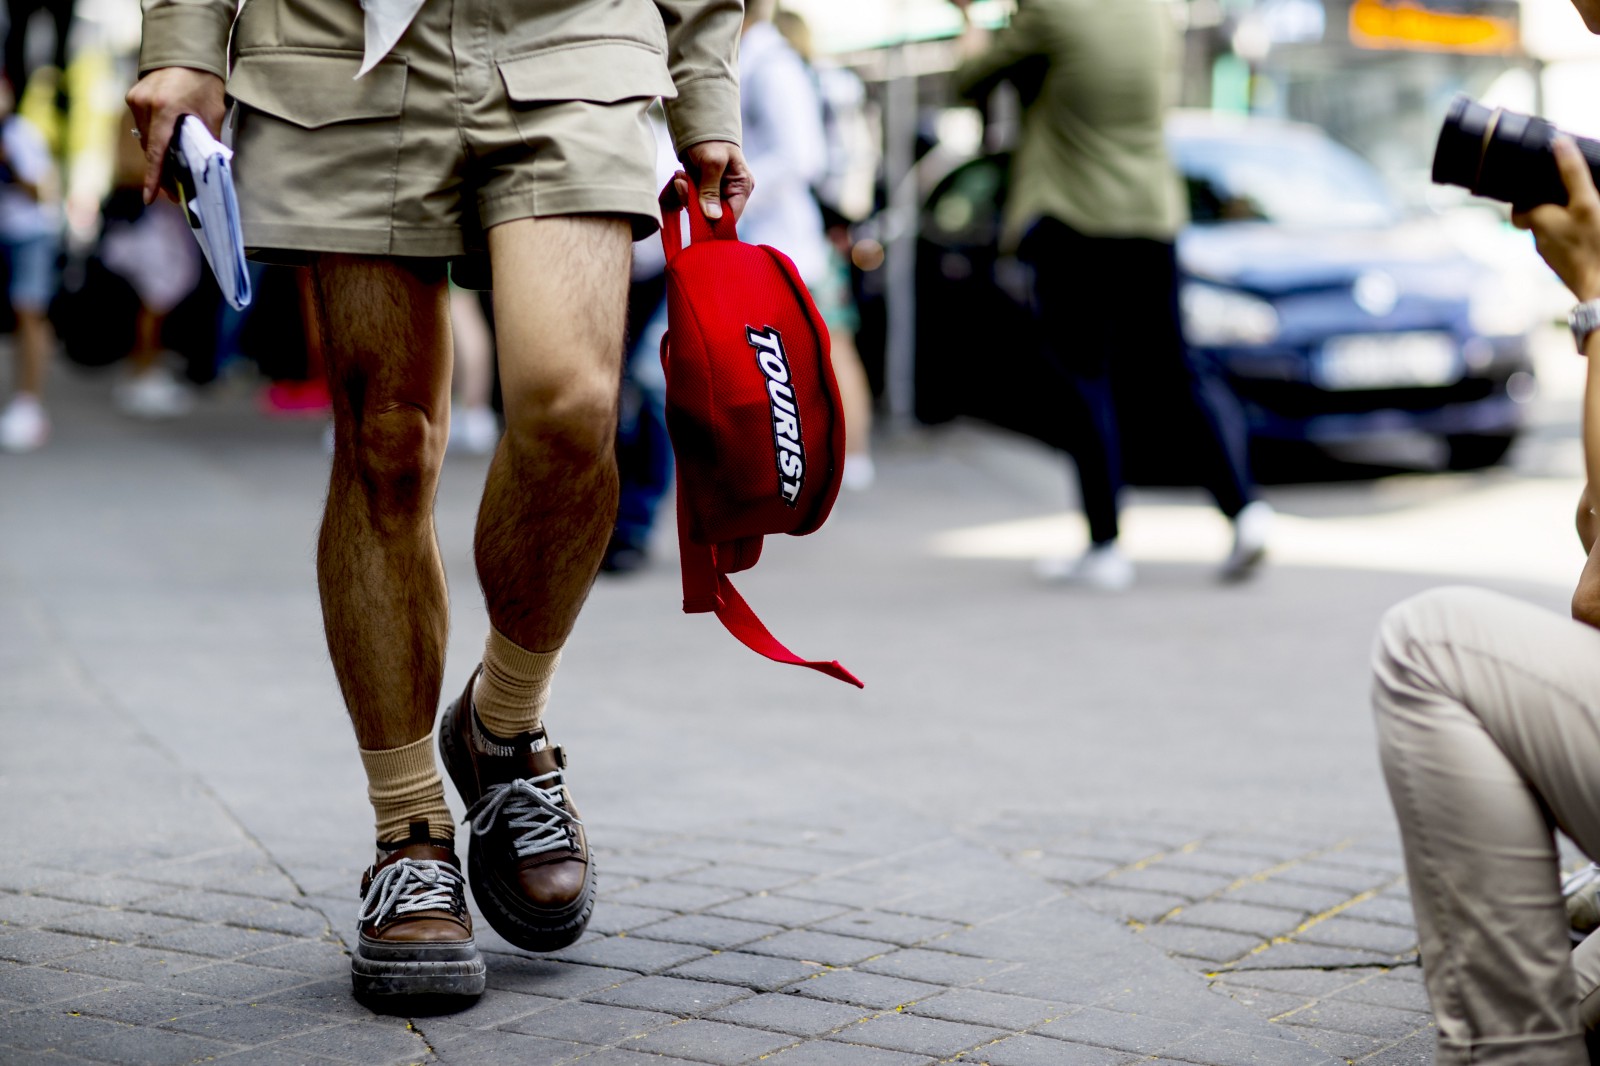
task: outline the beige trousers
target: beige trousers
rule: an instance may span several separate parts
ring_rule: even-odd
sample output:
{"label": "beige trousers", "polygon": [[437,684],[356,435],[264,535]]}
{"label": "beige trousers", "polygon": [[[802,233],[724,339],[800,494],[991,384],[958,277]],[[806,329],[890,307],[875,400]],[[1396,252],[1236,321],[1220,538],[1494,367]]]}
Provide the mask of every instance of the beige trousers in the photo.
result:
{"label": "beige trousers", "polygon": [[1387,613],[1375,649],[1374,702],[1383,768],[1399,821],[1418,928],[1426,987],[1438,1024],[1437,1064],[1498,1063],[1526,1066],[1587,1063],[1583,1030],[1600,1022],[1600,935],[1572,950],[1561,892],[1554,828],[1561,828],[1590,856],[1600,856],[1600,630],[1488,590],[1445,588],[1414,597]]}

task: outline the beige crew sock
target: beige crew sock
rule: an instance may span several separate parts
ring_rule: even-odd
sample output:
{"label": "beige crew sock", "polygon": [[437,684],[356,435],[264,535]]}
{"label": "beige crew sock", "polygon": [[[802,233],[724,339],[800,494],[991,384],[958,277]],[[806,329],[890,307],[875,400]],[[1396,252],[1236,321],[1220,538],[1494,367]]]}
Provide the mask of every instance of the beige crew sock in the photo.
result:
{"label": "beige crew sock", "polygon": [[474,687],[473,700],[479,720],[489,733],[506,740],[538,728],[548,699],[551,682],[561,656],[561,648],[543,652],[530,651],[515,644],[492,626],[486,643],[482,670]]}
{"label": "beige crew sock", "polygon": [[377,750],[360,749],[360,755],[368,777],[368,794],[376,816],[377,840],[381,843],[394,843],[406,840],[411,822],[427,820],[430,838],[437,840],[454,840],[454,822],[444,797],[443,784],[433,752],[433,737],[429,735],[405,747]]}

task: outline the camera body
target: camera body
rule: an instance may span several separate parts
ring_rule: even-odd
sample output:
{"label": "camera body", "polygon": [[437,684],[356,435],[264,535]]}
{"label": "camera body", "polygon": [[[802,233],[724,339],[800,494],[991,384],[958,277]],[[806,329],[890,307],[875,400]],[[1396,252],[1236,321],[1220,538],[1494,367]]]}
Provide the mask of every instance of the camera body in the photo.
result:
{"label": "camera body", "polygon": [[[1459,93],[1452,101],[1440,131],[1432,166],[1432,181],[1466,188],[1476,195],[1510,203],[1520,212],[1542,204],[1566,204],[1568,197],[1550,146],[1559,129],[1544,119],[1499,108],[1491,109]],[[1600,183],[1600,141],[1574,137],[1596,180]]]}

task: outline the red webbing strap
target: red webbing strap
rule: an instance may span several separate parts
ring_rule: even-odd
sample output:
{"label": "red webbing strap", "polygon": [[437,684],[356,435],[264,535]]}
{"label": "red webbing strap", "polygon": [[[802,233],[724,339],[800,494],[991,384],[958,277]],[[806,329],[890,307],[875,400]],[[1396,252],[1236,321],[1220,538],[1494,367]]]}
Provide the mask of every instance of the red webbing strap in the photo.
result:
{"label": "red webbing strap", "polygon": [[728,631],[745,646],[768,658],[777,662],[807,667],[863,689],[865,685],[837,661],[810,661],[802,659],[772,636],[725,575],[717,574],[717,584],[721,602],[715,613]]}
{"label": "red webbing strap", "polygon": [[683,590],[683,609],[685,613],[703,613],[716,611],[721,607],[713,547],[696,543],[690,538],[688,511],[680,477],[676,487],[677,517]]}
{"label": "red webbing strap", "polygon": [[714,220],[706,219],[698,196],[691,196],[686,204],[677,189],[677,181],[682,180],[693,190],[693,186],[684,172],[680,171],[666,185],[658,198],[662,217],[662,237],[666,260],[670,262],[683,247],[680,213],[686,210],[689,216],[691,241],[696,243],[716,239],[737,240],[736,222],[731,211],[725,209],[721,218]]}

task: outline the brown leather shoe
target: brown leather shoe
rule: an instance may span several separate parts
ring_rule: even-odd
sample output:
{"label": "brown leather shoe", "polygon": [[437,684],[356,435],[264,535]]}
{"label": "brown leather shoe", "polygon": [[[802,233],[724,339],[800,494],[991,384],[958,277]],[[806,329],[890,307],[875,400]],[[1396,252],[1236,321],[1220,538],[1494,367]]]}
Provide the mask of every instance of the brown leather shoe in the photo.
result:
{"label": "brown leather shoe", "polygon": [[445,710],[438,735],[443,764],[468,808],[473,838],[468,857],[468,875],[475,900],[488,923],[509,942],[528,951],[552,951],[571,944],[582,935],[594,907],[595,875],[583,828],[564,782],[566,761],[563,749],[548,744],[543,728],[505,741],[487,734],[477,719],[471,695],[481,666],[470,677],[461,697]]}
{"label": "brown leather shoe", "polygon": [[458,858],[447,843],[429,841],[426,822],[412,823],[410,840],[384,854],[364,875],[361,884],[362,906],[358,916],[358,938],[352,958],[352,988],[357,997],[405,995],[478,996],[485,990],[486,968],[475,944],[465,900],[465,887]]}

